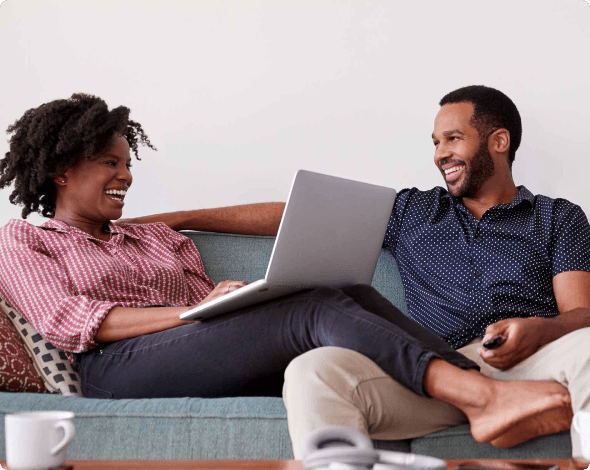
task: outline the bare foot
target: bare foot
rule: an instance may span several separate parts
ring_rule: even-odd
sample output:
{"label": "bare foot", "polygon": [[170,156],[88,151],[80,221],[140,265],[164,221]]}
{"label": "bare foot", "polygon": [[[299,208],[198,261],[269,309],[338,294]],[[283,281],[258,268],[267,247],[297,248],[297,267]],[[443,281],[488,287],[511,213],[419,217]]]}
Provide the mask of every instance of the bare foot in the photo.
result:
{"label": "bare foot", "polygon": [[571,428],[573,413],[570,405],[551,409],[526,419],[513,426],[509,431],[497,438],[491,441],[491,444],[499,448],[511,447],[537,437],[544,435],[565,431]]}
{"label": "bare foot", "polygon": [[554,432],[553,428],[561,430],[567,419],[571,424],[571,399],[567,388],[557,382],[551,381],[492,381],[488,390],[484,406],[463,409],[470,421],[472,435],[479,442],[495,442],[501,446],[509,446],[518,443],[517,434],[522,431],[524,438],[520,442],[547,433],[542,431]]}

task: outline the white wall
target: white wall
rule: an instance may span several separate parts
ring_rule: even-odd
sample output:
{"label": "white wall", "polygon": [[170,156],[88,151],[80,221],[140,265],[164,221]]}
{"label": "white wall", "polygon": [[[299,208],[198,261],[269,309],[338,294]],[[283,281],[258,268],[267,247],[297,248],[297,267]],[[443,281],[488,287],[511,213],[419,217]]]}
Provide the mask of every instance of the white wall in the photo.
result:
{"label": "white wall", "polygon": [[[433,149],[430,137],[439,99],[450,90],[469,84],[485,84],[503,90],[518,105],[524,124],[523,142],[514,165],[515,181],[536,193],[566,198],[580,205],[590,216],[590,89],[589,85],[590,7],[584,0],[348,0],[6,0],[0,7],[0,128],[4,130],[28,108],[81,91],[102,96],[112,107],[124,104],[132,109],[132,119],[141,122],[159,151],[142,150],[142,161],[134,164],[135,183],[127,198],[125,216],[271,200],[285,200],[295,169],[303,168],[400,188],[413,185],[425,190],[444,182],[432,163]],[[9,189],[0,192],[0,226],[21,211],[8,203]],[[9,148],[3,138],[0,148],[2,155]],[[33,224],[44,219],[31,216]]]}

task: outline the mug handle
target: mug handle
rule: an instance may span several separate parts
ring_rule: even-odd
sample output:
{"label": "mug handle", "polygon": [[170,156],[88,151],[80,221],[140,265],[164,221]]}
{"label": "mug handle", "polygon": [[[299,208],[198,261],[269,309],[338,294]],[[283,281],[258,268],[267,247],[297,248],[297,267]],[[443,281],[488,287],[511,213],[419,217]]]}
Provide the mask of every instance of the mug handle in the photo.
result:
{"label": "mug handle", "polygon": [[55,428],[62,428],[64,431],[64,438],[50,451],[51,455],[54,455],[62,450],[73,441],[75,432],[73,423],[69,421],[61,421],[55,424]]}

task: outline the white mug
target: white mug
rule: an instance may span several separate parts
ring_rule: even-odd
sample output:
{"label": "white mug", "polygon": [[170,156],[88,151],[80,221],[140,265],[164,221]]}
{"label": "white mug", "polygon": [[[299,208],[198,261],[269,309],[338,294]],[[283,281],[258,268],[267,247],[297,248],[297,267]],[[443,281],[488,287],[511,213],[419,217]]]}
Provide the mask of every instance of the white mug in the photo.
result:
{"label": "white mug", "polygon": [[35,411],[5,415],[6,457],[7,467],[12,470],[39,470],[60,467],[65,463],[67,447],[74,439],[74,413],[63,411]]}
{"label": "white mug", "polygon": [[574,416],[573,421],[573,429],[579,435],[580,448],[583,459],[590,462],[590,411],[579,410]]}

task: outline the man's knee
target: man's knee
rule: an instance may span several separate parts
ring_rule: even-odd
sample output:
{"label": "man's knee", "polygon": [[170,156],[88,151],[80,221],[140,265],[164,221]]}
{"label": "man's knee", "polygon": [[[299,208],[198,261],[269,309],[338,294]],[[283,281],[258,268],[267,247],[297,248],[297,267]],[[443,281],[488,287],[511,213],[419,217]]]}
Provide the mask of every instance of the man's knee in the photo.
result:
{"label": "man's knee", "polygon": [[572,350],[581,355],[585,355],[584,353],[590,354],[590,349],[587,347],[590,341],[590,327],[585,327],[572,332],[564,336],[563,338],[571,348]]}
{"label": "man's knee", "polygon": [[348,349],[337,347],[320,347],[307,352],[291,361],[285,372],[285,389],[291,388],[300,389],[312,386],[316,384],[321,384],[336,390],[348,390],[356,388],[360,382],[381,377],[387,377],[386,373],[368,358],[357,352]]}
{"label": "man's knee", "polygon": [[562,372],[565,376],[565,380],[571,383],[583,376],[584,381],[587,382],[588,372],[590,365],[590,348],[587,347],[590,342],[590,327],[577,330],[566,335],[559,340],[562,342],[563,353],[560,358],[555,358],[557,363],[562,362],[564,358],[568,358],[562,366],[567,372]]}

